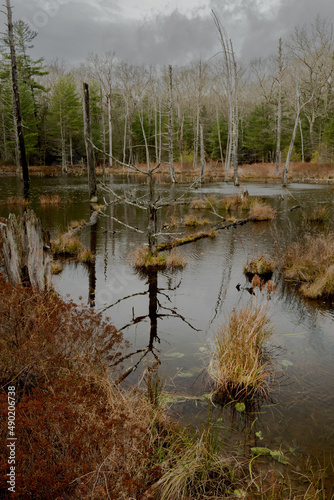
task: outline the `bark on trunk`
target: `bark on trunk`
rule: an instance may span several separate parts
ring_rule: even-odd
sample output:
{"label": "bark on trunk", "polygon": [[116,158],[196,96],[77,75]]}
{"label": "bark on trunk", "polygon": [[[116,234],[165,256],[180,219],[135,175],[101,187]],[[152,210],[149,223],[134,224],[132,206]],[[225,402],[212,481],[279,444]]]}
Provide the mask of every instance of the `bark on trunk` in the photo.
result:
{"label": "bark on trunk", "polygon": [[279,54],[278,58],[279,68],[278,80],[279,90],[278,97],[277,120],[277,134],[276,155],[276,175],[279,176],[280,158],[281,136],[281,127],[282,105],[282,75],[283,71],[282,56],[282,40],[280,37],[279,42]]}
{"label": "bark on trunk", "polygon": [[201,123],[200,128],[200,160],[201,168],[200,172],[201,182],[205,181],[204,180],[205,168],[206,161],[205,163],[204,141],[203,132],[203,127]]}
{"label": "bark on trunk", "polygon": [[169,91],[168,114],[168,126],[169,148],[169,169],[171,180],[174,184],[176,182],[176,178],[175,173],[173,159],[173,102],[172,79],[172,67],[173,66],[169,65]]}
{"label": "bark on trunk", "polygon": [[9,0],[6,0],[8,27],[8,39],[10,48],[11,62],[11,67],[12,85],[14,100],[17,132],[21,155],[22,171],[24,186],[24,195],[25,199],[29,199],[30,195],[30,186],[28,166],[26,154],[24,135],[22,120],[20,99],[18,86],[17,73],[17,67],[13,28],[12,15],[12,8]]}
{"label": "bark on trunk", "polygon": [[43,290],[48,290],[51,288],[52,266],[52,258],[50,244],[50,237],[48,232],[44,231],[39,220],[33,211],[28,209],[21,218],[17,218],[14,214],[10,214],[6,224],[0,224],[3,240],[3,250],[6,273],[13,284],[21,284],[25,283]]}
{"label": "bark on trunk", "polygon": [[96,180],[95,163],[94,152],[91,137],[90,109],[89,102],[89,87],[87,83],[83,83],[84,95],[84,129],[85,141],[87,157],[88,175],[89,193],[90,203],[97,203],[97,189]]}

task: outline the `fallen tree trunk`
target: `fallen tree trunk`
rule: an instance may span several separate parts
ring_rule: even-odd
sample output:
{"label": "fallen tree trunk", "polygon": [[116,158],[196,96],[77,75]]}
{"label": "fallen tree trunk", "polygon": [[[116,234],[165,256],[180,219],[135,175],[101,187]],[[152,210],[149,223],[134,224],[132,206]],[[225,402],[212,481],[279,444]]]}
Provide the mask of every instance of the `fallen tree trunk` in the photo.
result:
{"label": "fallen tree trunk", "polygon": [[0,225],[3,241],[3,250],[5,270],[10,281],[14,284],[26,284],[37,287],[42,290],[48,290],[51,288],[52,268],[52,260],[49,233],[43,229],[39,220],[33,211],[28,209],[21,218],[14,215],[10,214],[5,224]]}

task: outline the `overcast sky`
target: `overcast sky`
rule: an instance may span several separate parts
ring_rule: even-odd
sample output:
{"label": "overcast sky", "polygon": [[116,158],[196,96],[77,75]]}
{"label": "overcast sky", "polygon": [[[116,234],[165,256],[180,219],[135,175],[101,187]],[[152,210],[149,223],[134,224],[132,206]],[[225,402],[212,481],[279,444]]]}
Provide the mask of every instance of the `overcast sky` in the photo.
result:
{"label": "overcast sky", "polygon": [[[210,13],[212,8],[216,11],[234,44],[238,56],[245,60],[268,55],[276,51],[278,38],[288,36],[296,25],[312,22],[317,14],[334,22],[334,0],[136,0],[11,0],[14,20],[22,19],[38,32],[33,53],[37,57],[43,56],[48,60],[57,58],[70,63],[80,63],[90,53],[114,52],[118,60],[134,63],[161,64],[184,64],[195,58],[210,59],[219,49],[218,41],[213,21]],[[1,18],[4,32],[5,17],[3,13]]]}

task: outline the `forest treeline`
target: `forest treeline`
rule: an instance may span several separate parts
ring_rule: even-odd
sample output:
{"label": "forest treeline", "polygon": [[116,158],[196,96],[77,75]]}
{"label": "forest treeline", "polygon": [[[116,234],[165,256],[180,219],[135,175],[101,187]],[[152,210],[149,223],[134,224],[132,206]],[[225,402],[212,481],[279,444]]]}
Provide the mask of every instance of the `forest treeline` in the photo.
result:
{"label": "forest treeline", "polygon": [[[61,163],[65,172],[67,166],[84,162],[86,154],[84,138],[82,82],[88,82],[90,90],[92,141],[96,147],[124,163],[160,162],[169,161],[170,134],[172,129],[173,160],[182,165],[199,165],[201,148],[207,158],[224,162],[229,153],[232,116],[236,111],[237,163],[275,162],[279,150],[282,162],[286,158],[295,127],[296,133],[291,159],[297,161],[334,162],[334,40],[331,22],[318,16],[311,24],[296,28],[287,40],[277,41],[277,53],[265,58],[258,58],[246,63],[235,62],[232,43],[208,61],[195,60],[184,66],[172,68],[157,66],[139,66],[120,61],[112,52],[101,55],[92,54],[78,66],[70,67],[59,61],[46,63],[44,59],[35,59],[30,55],[36,35],[23,21],[15,21],[14,26],[19,86],[28,162],[32,165],[47,165]],[[0,164],[13,164],[19,158],[15,131],[8,40],[2,39],[0,67]],[[104,155],[96,150],[96,160],[102,164]],[[234,77],[229,59],[232,53],[234,63]],[[107,164],[116,166],[115,160],[108,157]],[[231,106],[232,97],[237,106]],[[279,147],[277,141],[278,131],[280,136]]]}

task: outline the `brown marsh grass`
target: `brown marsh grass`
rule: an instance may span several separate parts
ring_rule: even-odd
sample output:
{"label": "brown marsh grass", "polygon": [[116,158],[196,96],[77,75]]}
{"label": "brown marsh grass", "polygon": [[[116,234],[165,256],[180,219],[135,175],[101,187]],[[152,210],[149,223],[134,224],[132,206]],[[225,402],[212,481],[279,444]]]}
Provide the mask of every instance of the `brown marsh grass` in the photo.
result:
{"label": "brown marsh grass", "polygon": [[61,205],[61,197],[58,195],[53,195],[43,194],[45,195],[41,195],[39,199],[41,205],[44,206],[54,205],[58,206]]}
{"label": "brown marsh grass", "polygon": [[140,270],[159,269],[181,269],[185,267],[186,263],[185,259],[181,257],[178,251],[174,247],[168,254],[159,252],[153,256],[148,247],[142,245],[135,250],[132,254],[131,259],[132,263],[136,269]]}
{"label": "brown marsh grass", "polygon": [[74,257],[77,261],[85,263],[93,262],[95,259],[93,252],[87,248],[85,248],[78,237],[65,234],[66,235],[61,235],[57,238],[51,240],[51,248],[53,256],[68,257]]}
{"label": "brown marsh grass", "polygon": [[331,211],[329,207],[327,206],[318,206],[314,207],[310,210],[306,211],[303,215],[303,219],[305,222],[318,223],[326,222],[330,220],[331,216]]}
{"label": "brown marsh grass", "polygon": [[254,199],[251,203],[250,209],[250,213],[249,215],[250,219],[257,221],[264,221],[273,220],[276,216],[276,211],[269,205],[260,200],[256,199]]}
{"label": "brown marsh grass", "polygon": [[20,206],[24,207],[28,206],[29,202],[28,200],[22,197],[17,196],[13,196],[1,201],[0,203],[7,206]]}
{"label": "brown marsh grass", "polygon": [[191,201],[190,205],[190,209],[201,210],[207,209],[206,208],[206,203],[204,199],[195,199]]}
{"label": "brown marsh grass", "polygon": [[265,276],[271,276],[276,266],[275,262],[274,262],[262,254],[259,258],[256,258],[247,263],[244,267],[244,274],[252,276],[252,275]]}
{"label": "brown marsh grass", "polygon": [[305,296],[312,299],[334,296],[334,232],[329,234],[316,236],[308,235],[304,236],[301,240],[292,244],[287,250],[282,260],[282,264],[283,274],[286,279],[300,284],[300,292]]}
{"label": "brown marsh grass", "polygon": [[198,218],[195,216],[190,214],[184,217],[184,225],[188,227],[196,227],[205,225],[210,224],[210,221],[207,219]]}
{"label": "brown marsh grass", "polygon": [[238,310],[234,309],[227,320],[218,331],[214,340],[213,355],[209,367],[209,373],[213,380],[216,393],[224,400],[243,400],[267,396],[269,391],[269,384],[272,373],[269,367],[269,363],[264,357],[264,345],[272,332],[266,310],[262,307],[254,307],[248,306]]}

